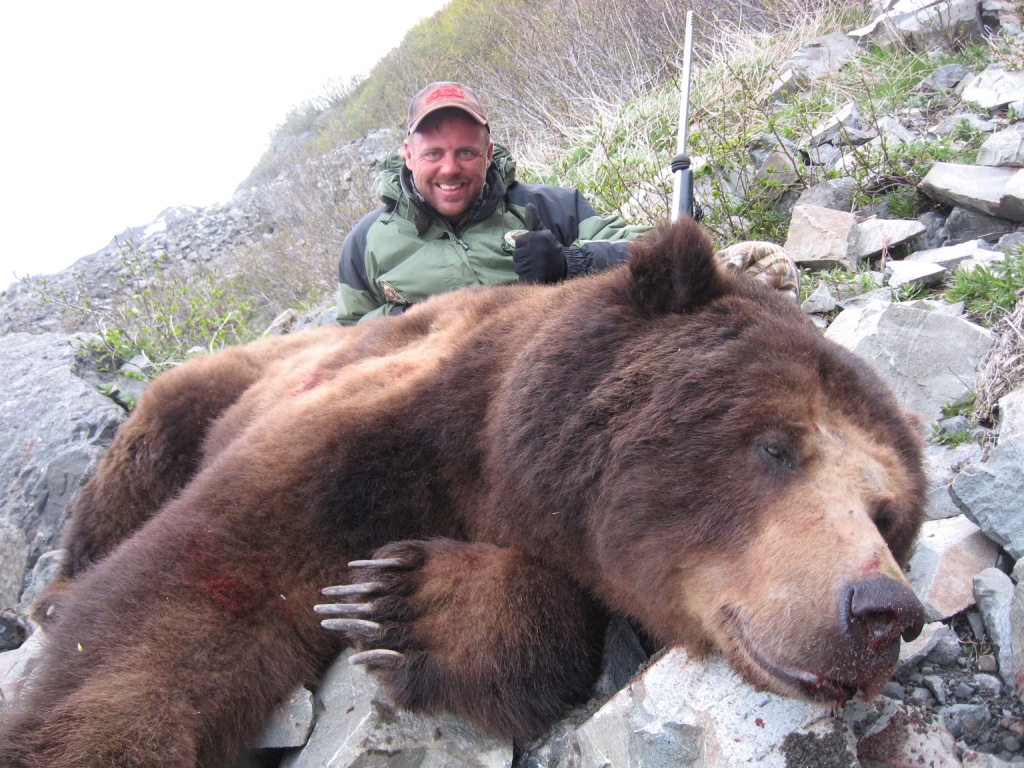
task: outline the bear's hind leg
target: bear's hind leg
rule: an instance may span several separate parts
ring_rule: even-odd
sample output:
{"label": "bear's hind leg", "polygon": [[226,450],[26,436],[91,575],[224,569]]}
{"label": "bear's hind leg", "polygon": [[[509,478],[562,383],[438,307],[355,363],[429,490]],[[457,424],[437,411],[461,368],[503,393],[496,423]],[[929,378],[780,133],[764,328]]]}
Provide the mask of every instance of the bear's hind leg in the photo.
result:
{"label": "bear's hind leg", "polygon": [[324,590],[325,594],[345,597],[353,602],[317,606],[318,613],[346,617],[326,620],[325,626],[345,632],[364,651],[353,660],[368,664],[397,706],[430,713],[449,710],[496,733],[524,741],[537,735],[577,703],[585,700],[598,673],[604,615],[579,586],[518,550],[479,543],[435,540],[393,543],[375,552],[375,560],[352,564],[359,572],[358,583]]}
{"label": "bear's hind leg", "polygon": [[119,429],[111,446],[101,461],[95,475],[82,489],[72,506],[72,516],[64,544],[70,552],[61,576],[72,578],[106,555],[144,524],[162,505],[181,490],[193,477],[203,457],[202,446],[211,426],[261,375],[261,365],[243,348],[194,358],[184,365],[166,372],[150,384],[132,415]]}
{"label": "bear's hind leg", "polygon": [[257,734],[270,711],[300,683],[315,681],[342,644],[340,637],[323,631],[309,607],[324,577],[317,564],[250,547],[204,519],[180,509],[154,519],[145,536],[135,536],[72,583],[66,603],[47,628],[42,660],[23,696],[0,725],[0,765],[33,768],[221,768]]}

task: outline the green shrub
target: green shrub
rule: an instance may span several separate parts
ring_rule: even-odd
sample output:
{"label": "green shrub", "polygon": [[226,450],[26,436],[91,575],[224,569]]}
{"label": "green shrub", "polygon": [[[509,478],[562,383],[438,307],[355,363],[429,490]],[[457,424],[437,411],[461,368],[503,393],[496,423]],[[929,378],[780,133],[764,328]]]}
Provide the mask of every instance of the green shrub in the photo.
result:
{"label": "green shrub", "polygon": [[142,374],[151,378],[168,366],[181,362],[196,351],[213,352],[228,346],[253,340],[257,335],[251,326],[256,322],[253,300],[235,290],[235,283],[214,271],[196,272],[178,268],[168,263],[165,255],[152,256],[138,252],[131,240],[121,244],[121,267],[108,296],[96,297],[83,282],[73,291],[54,290],[43,280],[33,284],[33,289],[44,301],[58,305],[67,330],[93,330],[96,335],[85,347],[105,368],[114,371],[141,352],[150,362]]}
{"label": "green shrub", "polygon": [[1024,248],[1014,248],[1007,253],[1004,261],[995,261],[989,266],[979,266],[972,270],[957,270],[954,274],[952,283],[945,292],[946,300],[952,302],[964,301],[966,310],[981,323],[990,327],[1014,309],[1019,291],[1024,290]]}

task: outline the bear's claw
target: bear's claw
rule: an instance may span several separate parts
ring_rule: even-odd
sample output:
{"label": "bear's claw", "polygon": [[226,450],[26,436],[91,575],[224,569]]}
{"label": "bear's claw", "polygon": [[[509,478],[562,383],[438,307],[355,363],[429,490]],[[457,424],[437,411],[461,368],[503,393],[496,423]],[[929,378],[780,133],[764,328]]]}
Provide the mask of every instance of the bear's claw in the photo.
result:
{"label": "bear's claw", "polygon": [[345,616],[355,618],[370,618],[373,613],[373,603],[331,603],[329,604],[320,604],[314,606],[314,611],[318,613],[330,615]]}
{"label": "bear's claw", "polygon": [[326,619],[321,621],[321,625],[326,629],[354,634],[370,638],[376,636],[382,626],[376,622],[360,619]]}
{"label": "bear's claw", "polygon": [[321,594],[328,596],[339,596],[346,597],[370,595],[381,591],[385,585],[381,582],[363,582],[350,584],[331,586],[321,589]]}
{"label": "bear's claw", "polygon": [[393,650],[383,649],[373,649],[354,654],[349,660],[350,664],[357,665],[365,665],[373,669],[394,668],[405,656],[401,653]]}
{"label": "bear's claw", "polygon": [[356,560],[348,562],[348,567],[353,568],[410,568],[415,566],[400,558],[386,558],[384,559],[376,559]]}

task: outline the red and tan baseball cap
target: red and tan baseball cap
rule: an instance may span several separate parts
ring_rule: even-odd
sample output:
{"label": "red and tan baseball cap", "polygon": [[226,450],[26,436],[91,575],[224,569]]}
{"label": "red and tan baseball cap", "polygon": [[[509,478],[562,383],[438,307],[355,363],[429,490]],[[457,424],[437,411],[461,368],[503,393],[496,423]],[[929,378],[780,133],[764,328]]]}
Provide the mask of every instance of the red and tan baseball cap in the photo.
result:
{"label": "red and tan baseball cap", "polygon": [[482,125],[488,126],[487,114],[476,94],[470,89],[455,82],[434,82],[422,89],[411,101],[408,117],[408,133],[412,134],[427,115],[444,108],[456,108],[461,109]]}

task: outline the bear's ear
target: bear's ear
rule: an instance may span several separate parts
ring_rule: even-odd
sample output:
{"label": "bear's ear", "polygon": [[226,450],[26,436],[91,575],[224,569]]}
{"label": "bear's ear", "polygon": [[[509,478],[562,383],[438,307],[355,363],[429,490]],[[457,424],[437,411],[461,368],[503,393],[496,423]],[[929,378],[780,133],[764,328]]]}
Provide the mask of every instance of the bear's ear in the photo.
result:
{"label": "bear's ear", "polygon": [[716,265],[713,246],[707,233],[693,219],[684,216],[674,224],[665,224],[632,244],[628,267],[630,274],[630,296],[642,310],[653,315],[683,312],[711,301],[729,291],[730,280]]}

